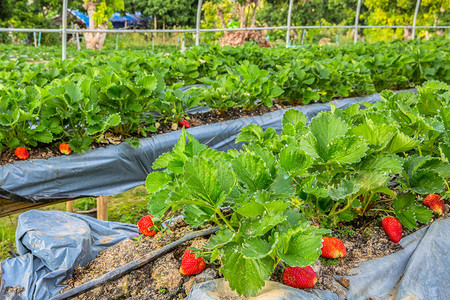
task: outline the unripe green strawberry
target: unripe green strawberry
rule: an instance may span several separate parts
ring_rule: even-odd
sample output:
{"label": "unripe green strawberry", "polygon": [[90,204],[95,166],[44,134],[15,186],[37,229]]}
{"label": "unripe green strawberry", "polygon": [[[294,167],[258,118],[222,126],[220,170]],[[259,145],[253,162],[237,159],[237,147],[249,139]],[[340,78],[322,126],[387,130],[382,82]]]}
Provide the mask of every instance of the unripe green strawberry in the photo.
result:
{"label": "unripe green strawberry", "polygon": [[424,200],[424,205],[426,206],[434,212],[435,214],[440,215],[443,213],[444,207],[444,200],[442,200],[440,195],[434,194],[429,194]]}
{"label": "unripe green strawberry", "polygon": [[397,219],[393,217],[385,217],[382,221],[382,226],[384,230],[390,238],[394,243],[398,243],[401,240],[402,236],[402,227],[401,222]]}
{"label": "unripe green strawberry", "polygon": [[304,289],[313,287],[317,281],[317,277],[313,269],[309,266],[305,267],[289,267],[284,270],[283,275],[283,282],[287,285],[295,288]]}
{"label": "unripe green strawberry", "polygon": [[153,230],[149,230],[150,227],[154,226],[153,219],[152,221],[153,215],[147,215],[140,219],[137,225],[138,225],[139,231],[143,234],[147,236],[153,236],[157,233]]}
{"label": "unripe green strawberry", "polygon": [[206,265],[204,261],[203,257],[196,258],[194,253],[192,253],[190,249],[187,249],[184,254],[182,258],[182,263],[180,269],[180,273],[184,275],[195,275],[200,273],[204,270]]}
{"label": "unripe green strawberry", "polygon": [[333,258],[345,257],[346,255],[346,249],[343,243],[340,239],[333,237],[323,237],[322,247],[321,251],[321,256],[327,258]]}
{"label": "unripe green strawberry", "polygon": [[22,160],[24,160],[28,159],[29,155],[29,154],[28,150],[24,147],[17,147],[14,152],[15,156],[18,158]]}

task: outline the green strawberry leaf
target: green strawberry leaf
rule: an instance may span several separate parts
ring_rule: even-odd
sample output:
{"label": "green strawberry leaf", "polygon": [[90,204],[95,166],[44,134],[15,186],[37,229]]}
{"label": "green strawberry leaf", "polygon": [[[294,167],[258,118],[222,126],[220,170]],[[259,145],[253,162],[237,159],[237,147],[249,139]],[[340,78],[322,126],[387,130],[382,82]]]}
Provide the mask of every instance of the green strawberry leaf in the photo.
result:
{"label": "green strawberry leaf", "polygon": [[184,219],[186,223],[188,223],[191,227],[196,228],[204,224],[212,219],[215,214],[213,210],[206,207],[204,207],[196,205],[185,205],[183,210],[183,214],[185,217]]}
{"label": "green strawberry leaf", "polygon": [[149,193],[153,193],[164,187],[172,178],[169,174],[160,171],[156,171],[149,174],[146,179],[145,186],[147,190]]}
{"label": "green strawberry leaf", "polygon": [[286,219],[282,212],[270,213],[265,212],[254,219],[247,218],[243,218],[240,223],[240,232],[248,237],[255,237],[262,236],[274,227]]}
{"label": "green strawberry leaf", "polygon": [[311,265],[318,259],[321,253],[322,241],[322,236],[314,231],[300,231],[290,237],[287,244],[288,246],[286,251],[282,251],[282,248],[279,248],[278,254],[284,262],[291,266],[296,266],[303,267]]}
{"label": "green strawberry leaf", "polygon": [[348,132],[348,127],[347,123],[342,120],[329,112],[321,112],[315,117],[311,120],[310,129],[312,134],[315,138],[317,142],[316,147],[315,147],[318,153],[325,153],[328,146],[334,139],[344,136]]}
{"label": "green strawberry leaf", "polygon": [[265,257],[269,254],[271,250],[271,246],[267,241],[260,238],[252,238],[245,240],[243,244],[242,245],[242,253],[245,258],[254,259],[260,259]]}
{"label": "green strawberry leaf", "polygon": [[233,243],[229,243],[223,248],[222,255],[222,259],[223,267],[220,269],[224,276],[229,282],[231,289],[236,291],[238,295],[242,295],[245,297],[252,296],[256,296],[258,292],[265,284],[265,280],[269,278],[274,268],[274,261],[269,255],[260,259],[253,259],[245,258],[239,245]]}
{"label": "green strawberry leaf", "polygon": [[149,213],[156,217],[162,217],[167,210],[170,206],[166,202],[169,198],[169,196],[170,190],[166,189],[161,189],[146,197],[146,200],[148,200],[147,207]]}
{"label": "green strawberry leaf", "polygon": [[231,163],[234,171],[236,173],[238,181],[242,182],[247,189],[252,192],[268,188],[272,181],[271,177],[264,161],[259,157],[250,153],[243,153],[236,157]]}
{"label": "green strawberry leaf", "polygon": [[227,228],[219,231],[209,239],[208,243],[206,243],[203,247],[207,249],[213,249],[219,246],[223,246],[227,244],[232,241],[236,233]]}
{"label": "green strawberry leaf", "polygon": [[294,177],[301,174],[309,168],[312,164],[312,160],[310,156],[304,152],[297,148],[286,146],[281,151],[279,157],[281,167],[288,172],[292,173]]}
{"label": "green strawberry leaf", "polygon": [[419,143],[420,142],[416,140],[407,136],[399,131],[398,130],[392,139],[385,148],[384,150],[392,154],[394,153],[405,152],[415,148]]}

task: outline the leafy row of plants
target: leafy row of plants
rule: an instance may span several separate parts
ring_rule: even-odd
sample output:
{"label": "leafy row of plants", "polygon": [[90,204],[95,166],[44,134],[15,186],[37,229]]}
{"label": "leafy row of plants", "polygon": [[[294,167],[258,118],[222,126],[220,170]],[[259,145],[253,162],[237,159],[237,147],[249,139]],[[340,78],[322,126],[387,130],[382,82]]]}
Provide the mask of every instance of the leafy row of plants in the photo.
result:
{"label": "leafy row of plants", "polygon": [[[383,91],[381,100],[375,104],[365,103],[367,109],[361,110],[358,103],[344,110],[334,108],[330,111],[320,113],[307,125],[307,116],[294,109],[287,110],[283,117],[283,131],[278,135],[272,127],[264,131],[259,126],[252,124],[242,129],[235,142],[244,142],[242,150],[215,151],[200,143],[183,129],[182,134],[172,151],[161,155],[152,165],[156,171],[149,174],[146,181],[149,212],[156,217],[162,217],[168,211],[181,211],[190,227],[196,228],[210,222],[217,224],[221,228],[202,249],[193,251],[213,263],[220,262],[221,271],[233,290],[244,296],[255,295],[279,264],[303,267],[313,264],[321,253],[322,236],[327,234],[340,223],[363,217],[370,210],[383,210],[386,214],[397,217],[406,228],[413,229],[420,223],[428,223],[432,217],[432,212],[424,206],[421,195],[441,194],[445,200],[449,196],[450,156],[450,85],[433,81],[418,87],[418,94],[407,92],[395,94],[390,91]],[[393,180],[399,184],[396,194],[386,185]],[[318,222],[322,228],[311,226],[311,220]],[[391,210],[386,209],[386,201],[390,202]]]}
{"label": "leafy row of plants", "polygon": [[[75,152],[87,150],[92,142],[101,140],[107,131],[127,137],[138,135],[144,137],[150,132],[155,131],[158,122],[177,122],[184,118],[188,109],[199,105],[223,111],[230,107],[253,109],[259,105],[273,106],[274,101],[284,102],[295,105],[309,103],[313,101],[328,101],[335,97],[342,97],[374,92],[382,88],[401,88],[413,86],[428,79],[447,79],[449,75],[447,41],[436,40],[431,42],[404,44],[393,43],[365,44],[340,48],[330,47],[311,47],[303,49],[263,49],[251,44],[236,48],[212,46],[208,48],[196,47],[184,53],[174,53],[167,57],[162,55],[150,56],[128,52],[123,56],[98,55],[92,58],[88,52],[73,60],[31,63],[19,60],[4,60],[0,65],[0,149],[6,148],[13,149],[18,146],[34,147],[41,143],[68,142]],[[200,82],[208,85],[191,89],[183,94],[179,88],[184,85]],[[138,139],[128,139],[134,146],[138,145]],[[248,60],[240,61],[244,56]],[[380,53],[374,54],[377,49]]]}

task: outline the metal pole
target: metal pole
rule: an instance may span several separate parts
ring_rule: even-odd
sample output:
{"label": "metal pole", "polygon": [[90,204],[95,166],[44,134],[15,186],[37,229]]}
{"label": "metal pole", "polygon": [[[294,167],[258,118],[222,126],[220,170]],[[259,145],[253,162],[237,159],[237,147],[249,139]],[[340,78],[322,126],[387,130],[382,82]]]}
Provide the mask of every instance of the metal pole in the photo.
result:
{"label": "metal pole", "polygon": [[354,43],[357,43],[358,37],[358,27],[359,19],[361,4],[361,0],[358,0],[357,6],[357,10],[355,19],[354,36]]}
{"label": "metal pole", "polygon": [[[77,31],[76,33],[77,49],[79,52],[80,50],[80,39],[79,34]],[[76,31],[78,28],[77,23],[75,26]]]}
{"label": "metal pole", "polygon": [[198,46],[200,42],[200,22],[201,14],[202,0],[199,0],[198,3],[197,17],[196,22],[196,40],[195,45]]}
{"label": "metal pole", "polygon": [[287,25],[286,42],[286,47],[288,48],[290,44],[290,38],[291,20],[292,12],[293,0],[290,0],[289,3],[288,16]]}
{"label": "metal pole", "polygon": [[67,0],[63,0],[62,23],[62,60],[65,60],[66,58],[66,52],[67,34]]}
{"label": "metal pole", "polygon": [[34,43],[34,47],[37,47],[37,37],[36,32],[33,32]]}
{"label": "metal pole", "polygon": [[417,17],[421,2],[420,0],[417,0],[414,16],[413,23],[412,36],[412,40],[416,39],[415,38],[416,23]]}

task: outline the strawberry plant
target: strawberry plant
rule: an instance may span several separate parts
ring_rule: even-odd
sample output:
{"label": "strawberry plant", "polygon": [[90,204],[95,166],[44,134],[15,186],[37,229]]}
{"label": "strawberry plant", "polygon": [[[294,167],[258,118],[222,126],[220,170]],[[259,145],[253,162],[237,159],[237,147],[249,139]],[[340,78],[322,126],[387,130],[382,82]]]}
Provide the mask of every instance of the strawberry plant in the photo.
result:
{"label": "strawberry plant", "polygon": [[[198,227],[208,222],[213,222],[220,226],[221,230],[210,238],[209,242],[203,247],[209,250],[201,253],[213,261],[219,259],[223,265],[221,271],[230,284],[231,288],[239,294],[247,296],[256,294],[264,284],[264,280],[268,279],[275,268],[282,261],[289,265],[302,267],[313,264],[320,254],[321,236],[328,231],[312,227],[300,212],[290,204],[294,193],[291,180],[275,156],[267,150],[260,147],[248,147],[242,151],[218,152],[200,144],[194,137],[183,130],[180,138],[172,151],[162,155],[153,164],[154,169],[165,169],[150,173],[146,181],[146,186],[149,193],[149,211],[156,216],[162,216],[170,207],[173,211],[181,208],[185,217],[185,221],[193,227]],[[226,205],[232,213],[225,215],[221,208]]]}

